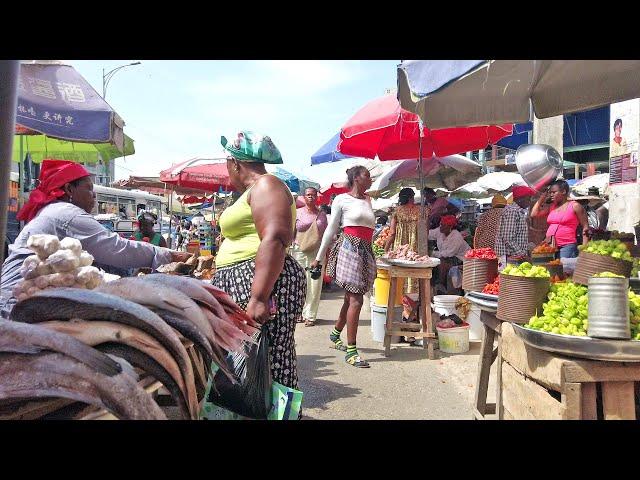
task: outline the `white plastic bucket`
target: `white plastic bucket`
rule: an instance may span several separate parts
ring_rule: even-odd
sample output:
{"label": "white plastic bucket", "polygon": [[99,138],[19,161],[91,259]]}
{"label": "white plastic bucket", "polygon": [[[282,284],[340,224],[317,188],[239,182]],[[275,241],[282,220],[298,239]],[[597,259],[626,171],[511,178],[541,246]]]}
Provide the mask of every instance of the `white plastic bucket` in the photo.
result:
{"label": "white plastic bucket", "polygon": [[436,327],[438,333],[439,347],[440,351],[446,353],[464,353],[469,351],[469,335],[470,325],[447,328],[442,328]]}
{"label": "white plastic bucket", "polygon": [[470,324],[469,337],[470,341],[482,341],[483,325],[480,319],[481,311],[480,307],[474,304],[472,304],[471,308],[467,317],[466,322]]}
{"label": "white plastic bucket", "polygon": [[437,295],[433,297],[433,302],[432,306],[435,312],[441,315],[449,315],[456,314],[456,304],[458,300],[463,297],[456,295]]}
{"label": "white plastic bucket", "polygon": [[[387,306],[383,306],[372,304],[371,309],[371,329],[372,337],[375,342],[383,342],[385,335],[385,326],[386,322]],[[402,307],[394,307],[394,321],[399,321],[400,319]],[[400,337],[398,336],[391,336],[391,343],[400,343]]]}

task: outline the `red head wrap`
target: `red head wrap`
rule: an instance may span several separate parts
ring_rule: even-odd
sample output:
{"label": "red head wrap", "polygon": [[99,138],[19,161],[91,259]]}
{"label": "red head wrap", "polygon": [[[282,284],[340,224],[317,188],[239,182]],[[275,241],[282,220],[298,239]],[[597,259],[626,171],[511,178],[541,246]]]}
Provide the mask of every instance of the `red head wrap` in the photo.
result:
{"label": "red head wrap", "polygon": [[455,227],[457,224],[457,220],[455,216],[451,215],[444,215],[446,216],[442,216],[440,220],[440,224],[446,226]]}
{"label": "red head wrap", "polygon": [[82,165],[69,161],[46,159],[42,163],[38,187],[30,193],[29,199],[17,215],[18,220],[31,221],[44,206],[64,196],[64,192],[61,187],[70,182],[91,175]]}
{"label": "red head wrap", "polygon": [[536,195],[537,192],[531,188],[526,186],[515,186],[512,190],[513,195],[513,199],[516,200],[523,197]]}

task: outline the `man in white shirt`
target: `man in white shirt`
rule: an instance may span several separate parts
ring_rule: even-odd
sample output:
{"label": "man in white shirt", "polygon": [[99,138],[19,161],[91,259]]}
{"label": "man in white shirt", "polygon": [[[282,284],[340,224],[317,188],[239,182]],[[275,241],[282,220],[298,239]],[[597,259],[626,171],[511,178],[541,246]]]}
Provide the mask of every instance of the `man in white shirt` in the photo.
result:
{"label": "man in white shirt", "polygon": [[440,218],[440,228],[429,230],[429,240],[435,240],[437,245],[438,250],[431,253],[433,257],[440,258],[441,262],[438,271],[438,282],[441,288],[446,291],[450,290],[453,286],[447,286],[447,279],[450,268],[461,265],[465,254],[470,248],[458,230],[454,230],[457,223],[456,217],[452,215],[446,215]]}

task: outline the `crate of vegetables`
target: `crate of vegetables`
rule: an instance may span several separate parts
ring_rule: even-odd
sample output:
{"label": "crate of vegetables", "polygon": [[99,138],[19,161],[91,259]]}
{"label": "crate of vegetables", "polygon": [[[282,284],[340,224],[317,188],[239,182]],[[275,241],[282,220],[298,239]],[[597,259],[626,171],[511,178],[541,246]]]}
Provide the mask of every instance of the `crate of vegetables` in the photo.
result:
{"label": "crate of vegetables", "polygon": [[501,320],[520,324],[528,322],[530,318],[540,312],[550,287],[550,275],[548,270],[541,266],[533,265],[527,261],[518,266],[508,265],[500,274],[500,290],[498,301],[497,318]]}
{"label": "crate of vegetables", "polygon": [[633,265],[633,259],[625,244],[619,240],[616,239],[612,240],[603,240],[591,241],[584,245],[579,246],[580,252],[573,277],[573,282],[588,286],[588,278],[593,275],[604,272],[610,272],[627,277],[630,276]]}
{"label": "crate of vegetables", "polygon": [[537,264],[545,264],[555,259],[555,256],[557,252],[557,248],[550,245],[543,241],[533,249],[531,255],[532,263]]}
{"label": "crate of vegetables", "polygon": [[481,292],[486,285],[493,282],[497,274],[497,257],[494,251],[490,248],[483,248],[481,249],[471,249],[466,252],[463,262],[463,269],[462,288],[466,291],[476,291]]}

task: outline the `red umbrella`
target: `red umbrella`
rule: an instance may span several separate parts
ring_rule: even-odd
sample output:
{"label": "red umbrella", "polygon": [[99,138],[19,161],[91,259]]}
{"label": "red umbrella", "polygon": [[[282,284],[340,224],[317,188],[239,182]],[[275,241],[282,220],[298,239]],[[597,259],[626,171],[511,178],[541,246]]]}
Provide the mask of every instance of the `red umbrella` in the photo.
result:
{"label": "red umbrella", "polygon": [[233,190],[228,172],[225,158],[211,159],[195,158],[173,166],[160,172],[160,181],[163,182],[183,187],[187,187],[209,192],[216,192],[221,188],[226,191]]}
{"label": "red umbrella", "polygon": [[438,130],[423,129],[422,152],[420,152],[420,128],[418,115],[402,109],[397,98],[392,95],[385,95],[368,103],[353,116],[341,129],[338,151],[344,154],[369,158],[373,158],[377,155],[380,160],[398,160],[419,158],[421,153],[422,159],[436,156],[441,157],[482,148],[512,134],[513,125],[463,127]]}
{"label": "red umbrella", "polygon": [[327,205],[331,203],[331,198],[334,194],[336,195],[348,192],[350,189],[343,183],[333,183],[321,190],[318,195],[316,203],[319,205]]}

